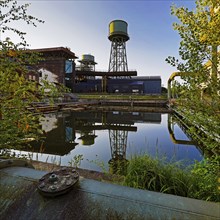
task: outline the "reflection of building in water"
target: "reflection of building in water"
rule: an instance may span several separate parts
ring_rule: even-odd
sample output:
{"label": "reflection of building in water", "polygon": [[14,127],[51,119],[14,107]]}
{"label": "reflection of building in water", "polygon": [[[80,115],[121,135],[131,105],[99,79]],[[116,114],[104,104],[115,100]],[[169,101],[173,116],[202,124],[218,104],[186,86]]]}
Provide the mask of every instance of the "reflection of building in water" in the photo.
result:
{"label": "reflection of building in water", "polygon": [[74,143],[76,137],[75,136],[75,132],[74,125],[75,124],[71,123],[71,119],[69,119],[69,121],[67,116],[65,119],[64,117],[64,121],[65,135],[65,142],[68,143]]}
{"label": "reflection of building in water", "polygon": [[44,115],[44,116],[40,118],[40,124],[43,131],[47,133],[52,130],[56,128],[57,128],[57,119],[56,115],[52,114],[48,114]]}
{"label": "reflection of building in water", "polygon": [[45,116],[40,123],[42,127],[45,132],[45,138],[43,144],[43,150],[41,143],[37,142],[32,142],[33,150],[35,152],[41,152],[49,154],[59,155],[63,155],[67,154],[77,146],[76,139],[76,133],[80,134],[79,135],[79,140],[82,140],[82,145],[86,145],[89,146],[94,145],[96,136],[97,138],[96,131],[99,130],[109,130],[109,138],[111,150],[111,160],[108,162],[112,165],[114,164],[111,171],[115,170],[113,168],[118,166],[118,160],[125,164],[126,158],[126,150],[128,135],[129,132],[137,132],[137,127],[133,125],[138,122],[145,123],[161,123],[161,114],[159,113],[117,112],[60,112],[46,115]]}
{"label": "reflection of building in water", "polygon": [[[81,130],[79,129],[78,128],[79,125],[81,127],[84,124],[89,128],[92,130],[99,130],[108,129],[107,126],[117,126],[117,124],[126,125],[134,125],[134,123],[139,123],[137,122],[144,123],[161,123],[161,113],[155,113],[135,112],[105,112],[93,112],[86,111],[82,112],[72,112],[70,117],[74,118],[75,122],[77,125],[77,130]],[[98,126],[95,124],[99,123],[103,125],[102,126]],[[128,130],[130,129],[129,127]]]}
{"label": "reflection of building in water", "polygon": [[75,124],[74,122],[69,115],[51,114],[46,114],[43,120],[42,118],[40,122],[45,133],[45,138],[43,139],[43,143],[38,142],[34,141],[31,143],[32,149],[32,151],[50,154],[59,155],[64,155],[68,154],[71,150],[73,150],[78,143],[75,143]]}

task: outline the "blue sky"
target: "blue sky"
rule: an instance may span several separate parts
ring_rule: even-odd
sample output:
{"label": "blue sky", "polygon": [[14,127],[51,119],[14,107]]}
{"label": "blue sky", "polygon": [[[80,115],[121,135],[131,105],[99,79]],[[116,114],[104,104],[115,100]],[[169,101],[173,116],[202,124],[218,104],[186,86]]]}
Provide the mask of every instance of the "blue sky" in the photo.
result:
{"label": "blue sky", "polygon": [[[28,10],[30,14],[45,21],[45,24],[39,24],[36,28],[19,23],[13,24],[20,30],[27,32],[26,38],[31,48],[60,47],[69,47],[80,59],[83,54],[93,54],[97,63],[96,69],[107,70],[109,61],[111,43],[108,39],[108,26],[111,21],[117,19],[125,20],[128,24],[128,32],[130,39],[126,44],[128,64],[128,69],[136,69],[139,76],[161,76],[163,85],[166,86],[168,78],[176,69],[167,64],[165,60],[169,55],[177,57],[180,39],[178,33],[172,29],[172,23],[177,19],[170,14],[170,6],[174,3],[179,6],[183,6],[191,8],[194,4],[194,1],[186,1],[182,0],[176,1],[165,0],[119,1],[97,1],[91,0],[87,1],[79,0],[46,1],[42,0],[34,0],[24,1],[18,0],[18,2],[23,3],[29,2],[31,5]],[[11,34],[11,39],[16,40]]]}

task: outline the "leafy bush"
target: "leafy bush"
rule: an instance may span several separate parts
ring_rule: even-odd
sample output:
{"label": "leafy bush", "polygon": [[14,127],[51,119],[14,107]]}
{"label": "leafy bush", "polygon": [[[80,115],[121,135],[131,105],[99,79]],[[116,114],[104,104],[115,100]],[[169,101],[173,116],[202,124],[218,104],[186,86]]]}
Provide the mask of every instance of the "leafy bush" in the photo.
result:
{"label": "leafy bush", "polygon": [[220,160],[220,156],[213,156],[212,158],[206,159],[201,162],[196,162],[192,170],[191,171],[191,175],[193,175],[195,180],[195,181],[191,197],[199,199],[220,202],[220,174],[219,170]]}

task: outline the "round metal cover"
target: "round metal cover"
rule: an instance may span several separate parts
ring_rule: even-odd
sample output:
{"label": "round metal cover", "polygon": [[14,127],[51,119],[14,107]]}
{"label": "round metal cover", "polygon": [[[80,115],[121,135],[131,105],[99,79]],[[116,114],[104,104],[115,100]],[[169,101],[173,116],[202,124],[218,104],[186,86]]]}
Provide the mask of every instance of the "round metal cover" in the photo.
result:
{"label": "round metal cover", "polygon": [[77,183],[79,179],[79,175],[77,171],[75,169],[71,168],[66,168],[66,167],[59,170],[51,172],[43,176],[39,181],[38,185],[38,189],[43,195],[48,196],[54,196],[61,195],[67,192],[72,189],[73,186]]}

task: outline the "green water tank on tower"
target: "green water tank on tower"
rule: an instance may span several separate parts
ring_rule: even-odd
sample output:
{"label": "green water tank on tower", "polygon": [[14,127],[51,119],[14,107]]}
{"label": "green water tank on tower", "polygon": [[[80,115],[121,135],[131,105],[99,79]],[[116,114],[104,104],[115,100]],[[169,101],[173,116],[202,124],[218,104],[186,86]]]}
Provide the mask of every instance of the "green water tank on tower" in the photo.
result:
{"label": "green water tank on tower", "polygon": [[128,26],[127,22],[126,22],[122,20],[114,20],[110,22],[109,27],[109,35],[108,37],[110,41],[115,40],[113,39],[120,37],[121,39],[122,37],[124,41],[130,40],[129,39],[129,37],[127,31],[127,26]]}
{"label": "green water tank on tower", "polygon": [[89,54],[83,54],[82,57],[82,61],[89,61],[93,63],[96,62],[94,60],[94,56]]}

